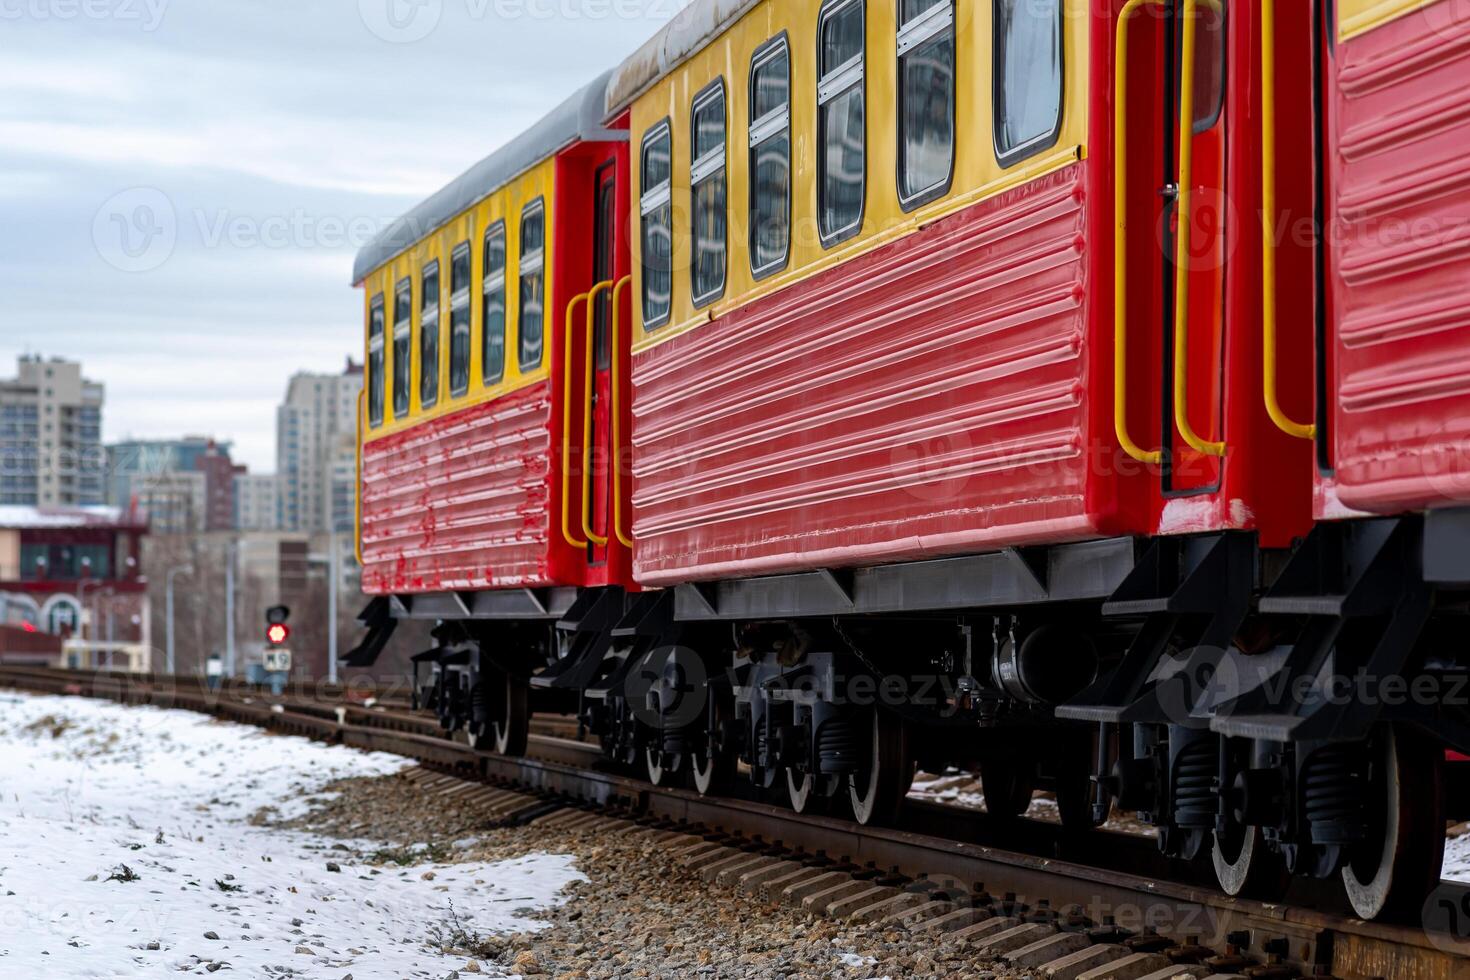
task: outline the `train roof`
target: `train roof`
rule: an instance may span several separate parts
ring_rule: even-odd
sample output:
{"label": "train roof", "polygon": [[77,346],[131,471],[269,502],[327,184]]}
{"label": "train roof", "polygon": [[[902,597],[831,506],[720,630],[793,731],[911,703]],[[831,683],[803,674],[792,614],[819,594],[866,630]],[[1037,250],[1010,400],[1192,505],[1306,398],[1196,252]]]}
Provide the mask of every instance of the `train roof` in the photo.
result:
{"label": "train roof", "polygon": [[612,72],[605,72],[530,127],[389,225],[356,254],[352,283],[361,283],[366,276],[534,166],[574,142],[618,138],[603,126],[607,85]]}
{"label": "train roof", "polygon": [[697,0],[677,14],[664,28],[613,71],[607,84],[605,113],[609,118],[628,105],[656,82],[706,46],[758,4],[761,0]]}

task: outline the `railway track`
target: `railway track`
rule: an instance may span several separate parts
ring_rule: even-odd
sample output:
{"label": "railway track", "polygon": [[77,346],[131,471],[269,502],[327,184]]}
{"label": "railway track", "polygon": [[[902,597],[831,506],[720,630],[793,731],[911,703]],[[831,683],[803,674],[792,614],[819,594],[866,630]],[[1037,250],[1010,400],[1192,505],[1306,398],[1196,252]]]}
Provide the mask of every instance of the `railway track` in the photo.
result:
{"label": "railway track", "polygon": [[271,697],[250,688],[206,689],[196,679],[68,672],[33,668],[0,668],[0,686],[40,693],[82,696],[189,710],[267,729],[417,759],[428,771],[417,775],[444,792],[463,782],[518,794],[531,802],[514,811],[527,820],[654,834],[705,879],[829,915],[876,921],[932,933],[937,941],[967,942],[981,955],[1005,957],[1010,966],[1054,980],[1158,980],[1178,976],[1241,975],[1257,980],[1284,980],[1297,975],[1470,980],[1470,888],[1448,884],[1431,901],[1424,925],[1371,923],[1336,914],[1313,894],[1293,894],[1288,903],[1264,903],[1228,897],[1198,881],[1170,879],[1153,867],[1162,863],[1150,843],[1101,832],[1067,840],[1058,827],[1025,821],[997,830],[953,807],[910,803],[901,829],[863,827],[847,820],[797,813],[749,799],[707,798],[680,788],[658,787],[604,766],[598,747],[570,738],[564,720],[538,720],[523,759],[489,755],[444,736],[434,718],[410,711],[405,700],[354,701],[339,691]]}

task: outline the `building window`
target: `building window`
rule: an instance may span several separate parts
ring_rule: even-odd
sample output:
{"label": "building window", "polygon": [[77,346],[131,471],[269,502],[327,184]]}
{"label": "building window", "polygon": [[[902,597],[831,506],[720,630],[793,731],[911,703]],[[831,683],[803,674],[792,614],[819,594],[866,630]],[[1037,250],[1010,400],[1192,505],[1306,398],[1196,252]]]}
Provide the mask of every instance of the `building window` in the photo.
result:
{"label": "building window", "polygon": [[402,418],[408,414],[410,401],[411,353],[412,281],[406,277],[397,283],[395,290],[394,307],[393,390],[394,417]]}
{"label": "building window", "polygon": [[786,37],[780,37],[763,47],[753,58],[750,87],[750,247],[752,275],[758,280],[785,267],[789,253],[791,209],[790,62]]}
{"label": "building window", "polygon": [[649,329],[668,323],[671,313],[672,287],[672,152],[670,123],[664,119],[644,136],[641,154],[641,242],[643,283],[642,298],[644,328]]}
{"label": "building window", "polygon": [[524,372],[536,369],[541,364],[543,348],[544,312],[545,211],[543,203],[538,199],[522,211],[520,244],[518,329],[520,369]]}
{"label": "building window", "polygon": [[487,385],[497,384],[503,379],[505,365],[506,289],[506,229],[503,221],[497,223],[487,230],[484,241],[482,319],[482,382]]}
{"label": "building window", "polygon": [[953,0],[901,0],[897,49],[899,113],[898,154],[900,204],[908,210],[947,194],[952,178],[954,157],[955,77],[955,40]]}
{"label": "building window", "polygon": [[863,220],[865,191],[865,0],[829,0],[819,18],[818,145],[818,200],[819,232],[823,244],[829,247],[858,233]]}
{"label": "building window", "polygon": [[471,270],[471,251],[469,242],[463,242],[454,249],[451,260],[450,375],[451,397],[463,396],[469,389],[471,347],[471,313],[470,292]]}
{"label": "building window", "polygon": [[439,305],[439,264],[436,259],[424,267],[421,277],[420,348],[420,408],[429,408],[438,401],[440,328]]}
{"label": "building window", "polygon": [[994,0],[994,142],[998,161],[1006,167],[1055,145],[1060,131],[1063,70],[1061,0]]}
{"label": "building window", "polygon": [[726,103],[723,79],[706,88],[695,97],[691,110],[692,122],[691,140],[693,160],[690,170],[693,228],[692,265],[692,300],[695,306],[705,305],[719,298],[725,287],[727,255]]}
{"label": "building window", "polygon": [[369,325],[368,381],[369,423],[372,427],[380,426],[384,416],[385,360],[385,319],[384,296],[380,293],[373,298],[370,308]]}

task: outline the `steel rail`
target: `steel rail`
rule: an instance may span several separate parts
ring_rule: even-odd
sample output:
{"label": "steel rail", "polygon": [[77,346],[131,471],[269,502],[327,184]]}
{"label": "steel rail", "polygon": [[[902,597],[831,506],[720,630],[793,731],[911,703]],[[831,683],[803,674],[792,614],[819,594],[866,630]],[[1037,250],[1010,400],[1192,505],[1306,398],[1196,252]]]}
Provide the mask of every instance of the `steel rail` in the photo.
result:
{"label": "steel rail", "polygon": [[[851,821],[794,812],[751,800],[703,797],[689,790],[655,786],[630,776],[594,768],[600,755],[596,745],[533,734],[527,758],[488,755],[445,736],[431,719],[420,719],[417,730],[397,730],[387,725],[397,714],[350,706],[276,702],[207,690],[198,684],[161,687],[123,675],[0,667],[0,686],[197,711],[225,719],[369,750],[396,754],[480,780],[523,788],[540,795],[637,815],[638,819],[708,829],[712,835],[855,868],[880,870],[964,890],[1004,890],[1026,905],[1046,901],[1053,910],[1074,907],[1095,922],[1111,920],[1123,928],[1154,931],[1170,940],[1222,949],[1232,936],[1251,935],[1247,953],[1263,960],[1272,958],[1309,976],[1322,970],[1336,977],[1412,978],[1416,980],[1470,980],[1470,941],[1450,934],[1401,925],[1366,922],[1326,910],[1319,901],[1294,895],[1288,904],[1235,899],[1207,887],[907,830],[861,826]],[[1446,885],[1439,896],[1457,908],[1470,908],[1470,887]]]}

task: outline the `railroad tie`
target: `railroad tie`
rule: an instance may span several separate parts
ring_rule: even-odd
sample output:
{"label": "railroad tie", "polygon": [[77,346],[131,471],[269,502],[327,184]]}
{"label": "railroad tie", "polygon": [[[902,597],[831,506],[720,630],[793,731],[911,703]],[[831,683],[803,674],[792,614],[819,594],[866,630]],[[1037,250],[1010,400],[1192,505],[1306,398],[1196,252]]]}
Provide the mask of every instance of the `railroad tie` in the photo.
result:
{"label": "railroad tie", "polygon": [[768,883],[792,874],[804,868],[797,862],[786,860],[780,860],[769,865],[742,873],[737,880],[737,888],[740,892],[755,897],[761,896],[764,886]]}
{"label": "railroad tie", "polygon": [[858,908],[849,914],[849,919],[856,924],[884,921],[895,915],[899,915],[924,903],[924,899],[917,894],[901,891],[887,898],[880,898],[870,904]]}
{"label": "railroad tie", "polygon": [[1075,980],[1137,980],[1160,971],[1171,969],[1173,965],[1165,956],[1152,953],[1134,953],[1079,975]]}
{"label": "railroad tie", "polygon": [[1041,964],[1038,971],[1041,976],[1047,980],[1075,980],[1083,974],[1129,955],[1129,950],[1124,946],[1113,944],[1099,944],[1087,946],[1076,952]]}
{"label": "railroad tie", "polygon": [[851,880],[848,874],[838,871],[818,871],[814,876],[791,883],[779,892],[779,900],[784,904],[799,908],[805,898]]}
{"label": "railroad tie", "polygon": [[941,938],[945,941],[969,944],[979,944],[990,938],[1010,931],[1022,925],[1019,919],[1008,916],[998,916],[952,932],[944,933]]}
{"label": "railroad tie", "polygon": [[857,919],[860,913],[876,905],[902,897],[905,893],[896,888],[865,883],[866,887],[862,890],[828,906],[827,914],[834,918],[847,919],[851,921],[868,921]]}
{"label": "railroad tie", "polygon": [[809,911],[831,916],[830,908],[852,897],[867,891],[872,887],[870,882],[849,877],[833,886],[806,896],[802,899],[802,907]]}
{"label": "railroad tie", "polygon": [[910,930],[915,933],[942,933],[955,932],[994,918],[993,913],[983,909],[972,907],[960,907],[946,913],[921,921]]}
{"label": "railroad tie", "polygon": [[885,918],[878,920],[879,927],[899,927],[913,929],[919,924],[930,919],[948,914],[956,908],[953,903],[942,901],[922,901],[922,896],[915,896],[921,899],[921,903],[907,908],[902,908]]}
{"label": "railroad tie", "polygon": [[1089,948],[1092,944],[1089,937],[1082,933],[1062,933],[1044,938],[1005,954],[1004,959],[1013,968],[1027,970],[1053,963],[1062,958]]}
{"label": "railroad tie", "polygon": [[1175,964],[1168,968],[1159,970],[1144,976],[1139,980],[1176,980],[1176,978],[1192,978],[1192,980],[1203,980],[1211,975],[1211,969],[1205,966],[1186,964]]}

